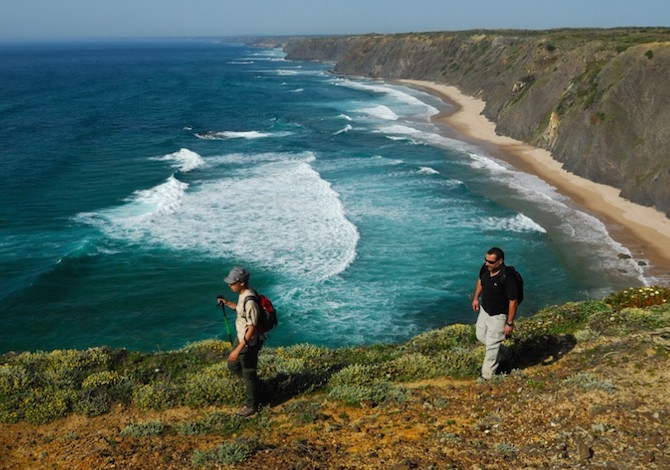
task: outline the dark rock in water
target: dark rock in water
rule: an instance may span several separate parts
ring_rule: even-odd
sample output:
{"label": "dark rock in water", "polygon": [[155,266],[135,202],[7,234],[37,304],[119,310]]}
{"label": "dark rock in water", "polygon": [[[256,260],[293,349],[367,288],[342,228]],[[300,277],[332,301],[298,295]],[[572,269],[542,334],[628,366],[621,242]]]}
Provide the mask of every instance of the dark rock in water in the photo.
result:
{"label": "dark rock in water", "polygon": [[633,257],[627,254],[621,253],[616,256],[620,259],[630,259]]}

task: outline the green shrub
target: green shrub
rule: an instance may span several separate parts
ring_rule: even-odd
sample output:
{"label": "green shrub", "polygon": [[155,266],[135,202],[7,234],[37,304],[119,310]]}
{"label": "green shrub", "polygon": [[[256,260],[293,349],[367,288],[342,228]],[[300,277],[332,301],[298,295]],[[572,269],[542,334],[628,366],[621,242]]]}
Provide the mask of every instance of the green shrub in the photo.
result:
{"label": "green shrub", "polygon": [[148,422],[136,423],[130,425],[121,430],[120,435],[124,437],[131,437],[135,438],[155,436],[161,435],[164,431],[165,427],[161,421],[149,421]]}
{"label": "green shrub", "polygon": [[317,363],[321,363],[332,355],[331,351],[327,348],[309,344],[300,344],[285,348],[280,347],[276,349],[276,354],[281,357],[287,357],[298,358],[308,362]]}
{"label": "green shrub", "polygon": [[176,399],[176,391],[171,384],[164,382],[160,382],[155,384],[138,385],[133,391],[132,402],[139,408],[144,409],[163,410],[175,405],[178,403]]}
{"label": "green shrub", "polygon": [[495,449],[498,453],[505,455],[507,455],[519,452],[519,448],[513,444],[506,442],[501,442],[503,443],[496,444]]}
{"label": "green shrub", "polygon": [[120,377],[118,373],[113,371],[102,371],[91,374],[84,379],[80,387],[85,390],[89,390],[98,388],[103,387],[108,387],[116,384],[120,381]]}
{"label": "green shrub", "polygon": [[189,344],[176,353],[180,355],[182,364],[188,365],[189,367],[218,362],[227,360],[227,358],[232,349],[232,345],[227,341],[223,341],[216,339],[209,339]]}
{"label": "green shrub", "polygon": [[202,419],[177,426],[176,430],[179,434],[186,435],[221,434],[226,435],[238,432],[242,425],[242,421],[236,417],[217,411],[205,415]]}
{"label": "green shrub", "polygon": [[395,403],[401,403],[406,401],[409,395],[407,390],[390,382],[381,380],[376,380],[371,383],[366,385],[339,385],[332,387],[328,393],[328,397],[331,399],[339,400],[350,406],[358,406],[364,404],[368,404],[375,406],[386,402]]}
{"label": "green shrub", "polygon": [[23,415],[20,410],[18,404],[14,401],[9,401],[5,402],[0,402],[0,422],[5,423],[15,423],[23,419]]}
{"label": "green shrub", "polygon": [[373,366],[357,364],[353,364],[344,368],[332,376],[329,381],[329,385],[333,387],[343,385],[357,385],[359,386],[371,384],[375,379],[375,369]]}
{"label": "green shrub", "polygon": [[104,348],[91,348],[85,351],[71,350],[57,350],[47,353],[38,352],[34,353],[23,353],[16,357],[18,363],[22,365],[33,374],[38,384],[56,387],[65,387],[74,388],[79,386],[83,378],[94,369],[106,368],[111,360],[108,350]]}
{"label": "green shrub", "polygon": [[598,338],[599,334],[589,328],[584,329],[576,331],[574,335],[577,341],[583,342],[593,340]]}
{"label": "green shrub", "polygon": [[617,311],[595,315],[589,320],[589,328],[601,334],[606,334],[618,336],[625,335],[638,331],[670,327],[670,305],[665,304],[644,308],[627,307]]}
{"label": "green shrub", "polygon": [[577,387],[586,390],[601,390],[611,392],[616,390],[615,384],[610,380],[606,379],[602,379],[591,373],[578,373],[565,379],[564,383],[570,386]]}
{"label": "green shrub", "polygon": [[531,318],[525,319],[517,324],[514,336],[518,339],[526,339],[533,336],[571,334],[582,329],[589,323],[589,319],[594,315],[611,314],[611,307],[603,302],[597,301],[585,301],[583,302],[569,302],[563,305],[544,308]]}
{"label": "green shrub", "polygon": [[79,399],[75,402],[73,410],[88,417],[98,416],[107,413],[111,408],[112,403],[114,399],[123,399],[123,388],[118,386],[122,380],[118,373],[114,371],[100,371],[89,375],[83,380],[79,394]]}
{"label": "green shrub", "polygon": [[24,420],[33,424],[43,424],[48,423],[64,416],[71,410],[71,405],[77,397],[75,392],[71,390],[48,387],[37,389],[30,389],[27,394],[21,405]]}
{"label": "green shrub", "polygon": [[111,409],[112,399],[104,390],[100,391],[96,390],[97,391],[83,391],[81,397],[74,403],[73,410],[74,411],[89,417],[99,416],[106,413]]}
{"label": "green shrub", "polygon": [[272,353],[268,354],[259,355],[258,368],[259,375],[268,377],[280,374],[292,375],[293,374],[299,374],[308,369],[303,358],[284,357]]}
{"label": "green shrub", "polygon": [[619,309],[627,307],[647,307],[655,305],[667,305],[670,301],[670,289],[666,287],[653,286],[641,287],[631,288],[608,295],[603,301],[615,309]]}
{"label": "green shrub", "polygon": [[408,396],[408,391],[402,387],[396,386],[389,381],[374,377],[374,367],[366,365],[355,364],[345,368],[330,378],[329,384],[330,390],[328,394],[328,398],[339,400],[349,405],[359,405],[363,403],[369,403],[376,405],[385,402],[405,402]]}
{"label": "green shrub", "polygon": [[403,350],[397,346],[393,345],[379,344],[375,345],[363,347],[339,348],[333,351],[334,361],[339,364],[372,364],[376,365],[382,363],[395,359],[403,354]]}
{"label": "green shrub", "polygon": [[480,375],[481,365],[484,358],[485,348],[481,346],[473,349],[459,348],[454,348],[449,351],[446,351],[440,354],[437,363],[443,366],[443,375],[458,377],[468,377]]}
{"label": "green shrub", "polygon": [[432,330],[417,336],[407,343],[406,348],[411,351],[416,351],[425,354],[430,354],[439,351],[448,350],[455,347],[460,347],[477,344],[474,325],[454,324],[438,330]]}
{"label": "green shrub", "polygon": [[425,379],[437,377],[444,374],[444,368],[432,358],[420,353],[409,353],[387,363],[380,365],[380,369],[383,376],[391,380],[398,381],[408,381]]}
{"label": "green shrub", "polygon": [[259,357],[259,363],[258,367],[259,373],[263,376],[269,377],[281,374],[291,375],[302,374],[306,372],[313,373],[318,373],[331,367],[335,361],[332,350],[327,348],[309,344],[300,344],[288,347],[279,347],[271,350],[263,351]]}
{"label": "green shrub", "polygon": [[11,395],[22,391],[29,386],[32,380],[27,371],[22,365],[4,364],[0,366],[0,400]]}
{"label": "green shrub", "polygon": [[223,444],[212,450],[203,451],[199,450],[195,451],[192,460],[192,466],[196,468],[205,467],[209,467],[215,465],[233,465],[241,463],[256,452],[260,448],[259,443],[253,440],[238,438],[235,441]]}
{"label": "green shrub", "polygon": [[202,341],[187,344],[181,351],[188,354],[199,354],[206,355],[210,354],[223,355],[229,355],[231,348],[231,342],[214,339],[207,339]]}
{"label": "green shrub", "polygon": [[243,400],[245,395],[243,382],[236,377],[233,377],[229,371],[226,363],[221,363],[210,366],[199,372],[188,375],[183,386],[185,395],[185,402],[188,406],[195,407],[201,407],[211,405],[240,404]]}
{"label": "green shrub", "polygon": [[636,325],[638,329],[648,329],[652,330],[670,327],[670,304],[664,304],[645,309],[639,308],[628,308],[624,309],[620,312],[620,316],[624,322],[630,325]]}

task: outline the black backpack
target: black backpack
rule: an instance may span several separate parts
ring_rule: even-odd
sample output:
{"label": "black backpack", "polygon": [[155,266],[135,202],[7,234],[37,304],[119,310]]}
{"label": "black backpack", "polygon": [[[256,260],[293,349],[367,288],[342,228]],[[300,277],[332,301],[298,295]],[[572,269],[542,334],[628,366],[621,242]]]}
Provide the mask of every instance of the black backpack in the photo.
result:
{"label": "black backpack", "polygon": [[244,304],[245,308],[247,301],[252,300],[256,302],[260,310],[259,322],[257,326],[259,333],[263,334],[275,328],[278,323],[276,310],[270,300],[266,296],[258,294],[252,294],[245,298]]}
{"label": "black backpack", "polygon": [[516,281],[517,289],[517,296],[518,306],[522,303],[524,296],[524,282],[522,277],[518,271],[512,266],[505,266],[505,269],[503,273],[503,279],[505,279],[508,274],[514,276]]}

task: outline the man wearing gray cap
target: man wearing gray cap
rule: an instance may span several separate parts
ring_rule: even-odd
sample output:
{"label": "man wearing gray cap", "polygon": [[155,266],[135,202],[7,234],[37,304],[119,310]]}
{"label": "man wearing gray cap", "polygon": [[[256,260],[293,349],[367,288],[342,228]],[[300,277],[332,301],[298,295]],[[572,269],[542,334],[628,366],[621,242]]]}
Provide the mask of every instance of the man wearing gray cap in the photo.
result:
{"label": "man wearing gray cap", "polygon": [[258,296],[254,290],[249,287],[249,272],[239,266],[235,266],[224,279],[232,291],[238,294],[238,299],[237,303],[218,297],[218,303],[235,310],[237,315],[235,325],[237,336],[233,343],[233,348],[228,358],[228,365],[231,372],[244,380],[247,392],[245,406],[236,413],[244,417],[250,416],[258,410],[260,390],[260,385],[257,373],[258,355],[263,343],[264,337],[258,330],[258,326],[260,315],[260,308],[257,302]]}

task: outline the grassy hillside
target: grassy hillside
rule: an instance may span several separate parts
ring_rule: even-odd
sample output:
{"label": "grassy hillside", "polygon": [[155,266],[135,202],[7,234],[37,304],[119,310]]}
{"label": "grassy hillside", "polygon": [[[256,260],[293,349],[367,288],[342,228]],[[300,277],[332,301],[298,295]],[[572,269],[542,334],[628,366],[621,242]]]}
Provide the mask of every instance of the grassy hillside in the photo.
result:
{"label": "grassy hillside", "polygon": [[403,344],[331,349],[307,345],[263,349],[258,369],[264,383],[265,407],[248,421],[234,415],[244,396],[243,384],[229,376],[225,362],[229,343],[214,339],[192,344],[180,350],[148,354],[105,348],[0,355],[0,450],[0,468],[139,468],[207,468],[234,465],[268,468],[434,468],[515,468],[551,463],[551,468],[564,468],[587,463],[597,467],[609,463],[616,468],[662,468],[670,464],[670,405],[667,393],[670,376],[670,288],[632,288],[604,299],[547,307],[530,318],[520,319],[514,335],[508,342],[515,355],[506,373],[487,383],[477,379],[484,348],[475,341],[473,325],[453,325],[423,334]]}

